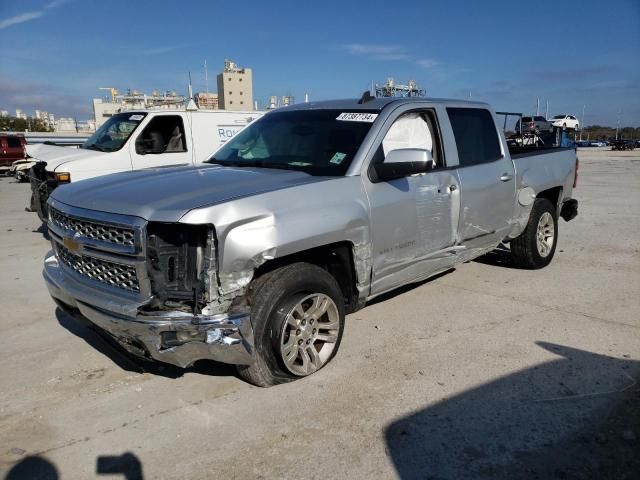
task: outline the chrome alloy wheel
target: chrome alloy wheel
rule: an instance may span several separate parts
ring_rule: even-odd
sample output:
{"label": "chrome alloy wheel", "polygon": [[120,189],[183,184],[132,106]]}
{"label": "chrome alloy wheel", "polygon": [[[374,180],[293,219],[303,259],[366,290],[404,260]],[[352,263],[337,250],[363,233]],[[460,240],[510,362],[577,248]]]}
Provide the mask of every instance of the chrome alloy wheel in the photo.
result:
{"label": "chrome alloy wheel", "polygon": [[555,239],[555,230],[553,218],[549,212],[546,212],[540,217],[537,228],[537,247],[538,253],[542,258],[546,258],[550,253],[553,247]]}
{"label": "chrome alloy wheel", "polygon": [[329,296],[319,293],[315,293],[301,298],[288,313],[283,324],[280,339],[280,355],[287,369],[294,375],[303,376],[309,375],[323,366],[330,358],[335,348],[340,327],[340,320],[337,306]]}

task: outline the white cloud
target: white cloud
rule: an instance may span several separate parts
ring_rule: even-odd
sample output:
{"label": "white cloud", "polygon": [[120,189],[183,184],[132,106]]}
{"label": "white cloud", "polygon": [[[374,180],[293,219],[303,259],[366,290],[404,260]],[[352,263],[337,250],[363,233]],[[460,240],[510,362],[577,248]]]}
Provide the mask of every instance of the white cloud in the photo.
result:
{"label": "white cloud", "polygon": [[392,61],[403,61],[410,60],[411,57],[402,47],[389,45],[363,44],[353,43],[355,44],[346,44],[341,47],[350,54],[362,56],[375,60]]}
{"label": "white cloud", "polygon": [[439,62],[435,60],[431,59],[417,59],[416,64],[426,69],[429,69],[439,65]]}
{"label": "white cloud", "polygon": [[23,13],[0,21],[0,31],[11,26],[27,22],[41,17],[45,15],[46,11],[51,9],[56,8],[69,1],[70,0],[53,0],[46,4],[39,10],[28,12]]}
{"label": "white cloud", "polygon": [[341,48],[351,54],[364,57],[371,60],[384,61],[398,61],[412,63],[422,68],[429,69],[439,65],[439,62],[433,59],[425,58],[418,58],[402,46],[378,44],[368,44],[353,43],[341,45]]}
{"label": "white cloud", "polygon": [[43,16],[44,12],[42,11],[35,11],[31,12],[28,12],[0,21],[0,30],[4,29],[11,26],[19,24],[39,18],[39,17]]}
{"label": "white cloud", "polygon": [[139,51],[142,55],[153,55],[162,54],[182,49],[188,47],[185,45],[173,45],[171,46],[166,46],[153,48]]}
{"label": "white cloud", "polygon": [[52,1],[45,5],[44,8],[45,9],[50,9],[58,7],[66,3],[71,0],[52,0]]}

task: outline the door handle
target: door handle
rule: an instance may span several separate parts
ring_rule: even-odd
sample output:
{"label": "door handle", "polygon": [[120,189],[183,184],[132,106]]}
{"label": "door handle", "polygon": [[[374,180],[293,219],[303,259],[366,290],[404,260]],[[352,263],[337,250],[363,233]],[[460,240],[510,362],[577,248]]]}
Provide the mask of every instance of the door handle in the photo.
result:
{"label": "door handle", "polygon": [[502,182],[510,181],[513,177],[511,174],[507,173],[504,173],[499,177]]}

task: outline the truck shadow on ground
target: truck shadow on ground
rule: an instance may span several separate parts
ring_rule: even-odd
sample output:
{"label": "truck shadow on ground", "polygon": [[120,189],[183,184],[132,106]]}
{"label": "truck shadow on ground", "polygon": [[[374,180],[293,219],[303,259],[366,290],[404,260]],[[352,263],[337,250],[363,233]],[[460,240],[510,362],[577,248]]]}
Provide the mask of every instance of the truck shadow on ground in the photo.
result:
{"label": "truck shadow on ground", "polygon": [[[128,480],[144,480],[142,464],[136,455],[130,452],[125,452],[124,454],[115,456],[109,456],[105,455],[97,457],[96,464],[96,475],[116,476]],[[33,455],[23,459],[12,467],[6,475],[5,480],[57,480],[62,478],[59,474],[56,466],[49,460],[41,456]]]}
{"label": "truck shadow on ground", "polygon": [[393,422],[385,430],[386,449],[401,479],[448,478],[512,479],[517,478],[552,479],[623,479],[640,478],[640,391],[640,362],[614,358],[555,344],[538,342],[539,346],[557,355],[558,359],[520,371],[442,401],[428,408]]}
{"label": "truck shadow on ground", "polygon": [[521,269],[513,263],[509,246],[501,243],[497,248],[486,254],[473,260],[475,262],[487,265],[503,267],[506,268]]}
{"label": "truck shadow on ground", "polygon": [[73,334],[82,339],[93,348],[107,357],[123,370],[138,373],[148,373],[169,378],[178,378],[187,373],[195,373],[210,376],[236,376],[236,371],[234,366],[211,361],[198,361],[191,367],[184,369],[168,364],[148,361],[134,356],[129,353],[107,334],[92,326],[89,321],[69,314],[57,307],[56,317],[60,325]]}

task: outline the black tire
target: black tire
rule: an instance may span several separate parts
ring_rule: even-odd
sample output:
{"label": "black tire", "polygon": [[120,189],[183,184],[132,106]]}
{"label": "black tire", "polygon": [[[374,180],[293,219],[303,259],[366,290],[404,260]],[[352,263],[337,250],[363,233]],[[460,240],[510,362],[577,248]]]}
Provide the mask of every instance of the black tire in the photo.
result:
{"label": "black tire", "polygon": [[319,370],[328,364],[338,351],[344,329],[345,311],[343,294],[334,277],[322,268],[308,263],[294,263],[269,272],[254,280],[249,286],[248,299],[251,309],[251,315],[254,331],[254,362],[250,365],[241,365],[237,367],[238,373],[245,381],[257,386],[266,387],[288,382],[301,378],[288,370],[280,354],[280,337],[286,316],[300,298],[315,293],[326,295],[335,303],[339,318],[339,328],[333,350],[328,358]]}
{"label": "black tire", "polygon": [[[514,264],[520,268],[533,269],[538,269],[547,266],[553,258],[556,249],[558,234],[558,225],[556,209],[550,201],[544,198],[537,198],[534,203],[529,218],[527,226],[520,236],[514,239],[510,243],[511,253]],[[550,214],[553,224],[553,243],[545,257],[539,252],[537,239],[538,231],[538,227],[541,217],[546,213]]]}

